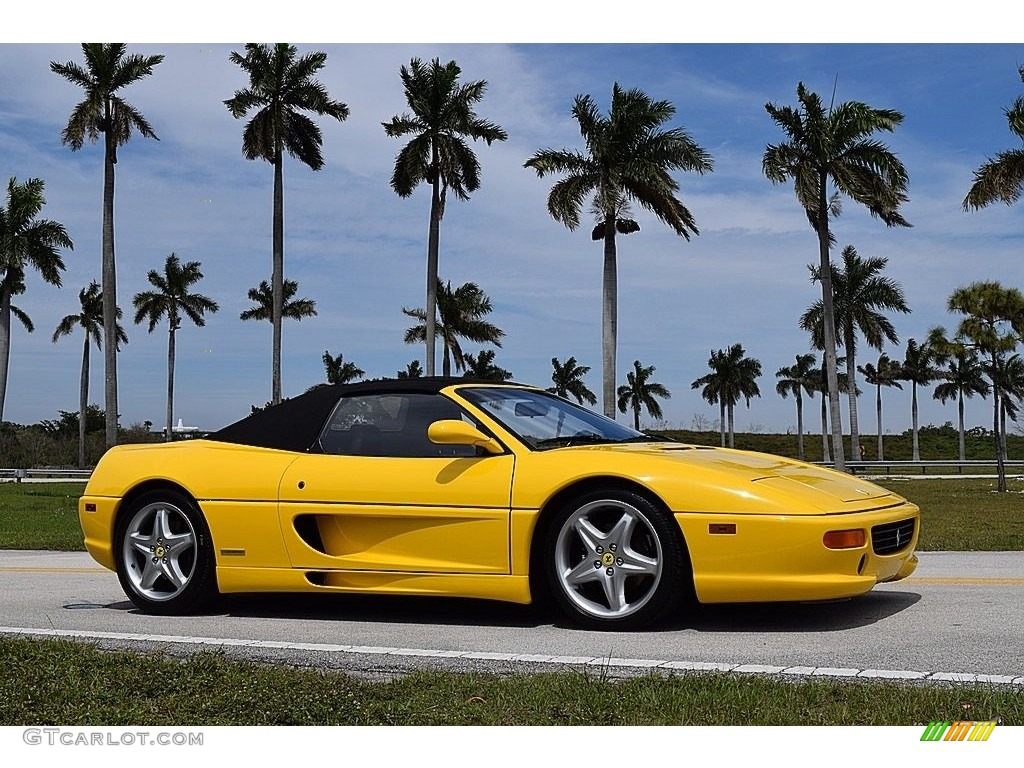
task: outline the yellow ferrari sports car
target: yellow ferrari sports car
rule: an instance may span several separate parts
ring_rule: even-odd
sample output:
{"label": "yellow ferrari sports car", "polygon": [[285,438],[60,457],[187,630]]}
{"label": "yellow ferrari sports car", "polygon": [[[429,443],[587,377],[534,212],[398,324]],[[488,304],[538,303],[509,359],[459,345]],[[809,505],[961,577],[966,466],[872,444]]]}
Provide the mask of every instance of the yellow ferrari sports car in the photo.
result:
{"label": "yellow ferrari sports car", "polygon": [[702,602],[813,601],[852,597],[913,573],[920,518],[917,506],[861,478],[770,455],[682,444],[643,434],[535,387],[454,379],[422,378],[322,387],[252,415],[200,440],[116,447],[103,455],[78,505],[86,546],[96,561],[116,572],[127,596],[143,611],[165,615],[195,611],[219,593],[258,592],[374,593],[458,596],[529,603],[546,594],[577,624],[593,628],[635,628],[674,614],[689,596]]}

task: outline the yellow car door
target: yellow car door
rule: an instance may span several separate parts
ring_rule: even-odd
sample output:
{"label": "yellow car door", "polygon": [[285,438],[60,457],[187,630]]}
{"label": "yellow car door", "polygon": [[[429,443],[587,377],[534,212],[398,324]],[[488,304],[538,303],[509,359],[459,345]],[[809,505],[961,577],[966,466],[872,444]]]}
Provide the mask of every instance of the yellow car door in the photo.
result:
{"label": "yellow car door", "polygon": [[282,477],[279,493],[279,515],[292,566],[321,570],[333,569],[419,573],[509,574],[509,545],[510,496],[514,457],[510,452],[493,456],[470,446],[433,444],[426,435],[431,422],[449,419],[473,420],[453,402],[440,394],[400,393],[343,397],[322,432],[317,449],[293,462]]}

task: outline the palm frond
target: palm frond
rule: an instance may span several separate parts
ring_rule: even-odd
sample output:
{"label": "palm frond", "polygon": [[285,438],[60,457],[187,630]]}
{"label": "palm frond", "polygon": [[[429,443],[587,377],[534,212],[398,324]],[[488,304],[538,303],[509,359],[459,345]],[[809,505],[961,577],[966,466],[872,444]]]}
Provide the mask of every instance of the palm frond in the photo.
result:
{"label": "palm frond", "polygon": [[69,335],[73,333],[79,322],[80,315],[67,315],[59,322],[52,336],[52,341],[57,342],[61,337]]}
{"label": "palm frond", "polygon": [[34,325],[30,317],[22,310],[18,307],[12,304],[10,307],[10,311],[13,317],[15,317],[23,326],[27,332],[34,332]]}
{"label": "palm frond", "polygon": [[[482,100],[487,84],[483,80],[460,84],[461,69],[454,60],[443,64],[435,58],[428,65],[418,58],[414,58],[400,69],[405,98],[411,114],[396,115],[389,121],[382,124],[388,136],[397,137],[412,135],[411,141],[399,153],[391,183],[394,190],[402,197],[408,197],[421,182],[440,183],[442,192],[449,189],[462,201],[480,187],[480,164],[467,140],[491,142],[507,140],[507,134],[498,124],[479,118],[474,106]],[[437,168],[433,167],[432,159],[437,156]]]}
{"label": "palm frond", "polygon": [[299,57],[296,46],[279,43],[272,46],[261,44],[246,44],[244,55],[232,51],[228,59],[248,74],[249,86],[238,90],[223,103],[234,118],[241,119],[253,110],[257,110],[243,130],[242,153],[249,160],[263,159],[274,164],[280,147],[315,171],[323,167],[322,134],[318,126],[305,112],[344,121],[349,116],[349,108],[344,103],[331,99],[326,89],[314,76],[326,63],[327,54],[317,50]]}
{"label": "palm frond", "polygon": [[974,181],[963,203],[964,210],[977,210],[998,201],[1010,205],[1019,201],[1024,190],[1024,150],[1009,150],[998,154],[983,164],[974,174]]}

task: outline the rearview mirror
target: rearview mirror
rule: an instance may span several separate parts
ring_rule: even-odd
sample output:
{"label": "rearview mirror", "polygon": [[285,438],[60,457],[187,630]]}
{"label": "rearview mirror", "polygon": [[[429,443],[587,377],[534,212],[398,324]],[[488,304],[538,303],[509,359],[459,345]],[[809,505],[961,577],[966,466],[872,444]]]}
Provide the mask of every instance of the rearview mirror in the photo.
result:
{"label": "rearview mirror", "polygon": [[488,454],[500,454],[505,451],[498,442],[467,422],[453,419],[454,420],[441,420],[431,423],[427,433],[429,439],[434,443],[441,445],[465,445],[483,448]]}
{"label": "rearview mirror", "polygon": [[535,417],[543,416],[547,415],[550,410],[549,406],[533,402],[518,402],[515,406],[514,412],[516,416]]}

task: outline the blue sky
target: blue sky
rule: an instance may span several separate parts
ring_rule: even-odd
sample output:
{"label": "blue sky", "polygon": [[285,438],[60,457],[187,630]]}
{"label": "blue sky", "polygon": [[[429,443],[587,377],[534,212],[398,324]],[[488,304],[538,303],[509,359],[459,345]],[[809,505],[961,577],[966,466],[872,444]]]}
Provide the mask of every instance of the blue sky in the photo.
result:
{"label": "blue sky", "polygon": [[[496,361],[522,381],[548,386],[553,355],[593,366],[587,383],[599,392],[601,246],[589,238],[590,224],[573,233],[547,216],[545,201],[550,185],[521,164],[541,147],[579,147],[578,131],[568,111],[576,94],[589,93],[605,108],[614,81],[676,104],[676,120],[714,157],[715,170],[707,175],[680,174],[681,195],[702,232],[688,243],[639,209],[641,232],[619,239],[619,379],[638,358],[673,392],[664,414],[671,426],[690,427],[695,414],[718,416],[689,385],[705,372],[710,351],[738,342],[763,363],[762,398],[737,411],[737,429],[795,430],[795,407],[775,394],[775,371],[810,349],[796,319],[821,292],[808,278],[807,264],[816,259],[816,240],[788,185],[773,186],[760,171],[764,146],[782,138],[763,104],[794,104],[796,84],[843,99],[902,110],[905,123],[885,139],[910,171],[910,201],[903,212],[914,228],[893,231],[849,202],[834,227],[840,244],[889,259],[888,275],[901,282],[913,314],[893,318],[902,343],[888,354],[902,358],[904,341],[955,321],[943,309],[950,291],[973,280],[996,279],[1024,288],[1021,254],[1024,208],[1000,205],[969,215],[960,208],[976,167],[995,152],[1016,146],[1002,111],[1024,90],[1017,72],[1024,46],[1000,44],[517,44],[456,44],[299,44],[300,51],[325,50],[329,59],[319,78],[352,112],[344,123],[322,121],[326,167],[316,174],[294,160],[285,162],[285,275],[300,282],[300,294],[316,300],[319,317],[285,324],[283,382],[286,396],[323,380],[322,352],[342,353],[372,376],[392,375],[423,351],[403,344],[404,306],[423,306],[429,187],[400,200],[387,184],[400,141],[386,137],[379,123],[406,109],[397,70],[412,57],[458,60],[466,79],[486,79],[490,85],[478,112],[507,129],[509,141],[477,148],[484,184],[468,203],[451,199],[442,225],[440,273],[455,284],[474,280],[495,300],[492,320],[508,333]],[[246,82],[227,56],[244,43],[130,44],[130,52],[166,54],[154,75],[124,93],[149,119],[161,141],[135,139],[119,151],[116,212],[119,300],[129,316],[131,299],[170,252],[203,263],[202,290],[222,306],[202,330],[186,324],[178,335],[175,417],[208,429],[233,421],[270,397],[270,323],[241,323],[247,289],[270,276],[272,166],[244,160],[239,147],[243,122],[233,119],[221,103]],[[26,424],[77,408],[81,339],[50,342],[60,317],[76,310],[78,290],[99,275],[102,149],[91,144],[73,154],[58,139],[80,92],[48,71],[49,61],[82,60],[78,44],[7,43],[0,45],[0,173],[46,181],[46,216],[64,223],[75,243],[61,291],[32,278],[18,303],[37,323],[34,335],[14,327],[5,419]],[[128,319],[130,342],[118,358],[122,423],[163,420],[166,386],[166,325],[149,334]],[[910,391],[886,392],[886,429],[901,432],[910,422]],[[920,396],[923,424],[955,420],[955,407],[932,402],[930,388]],[[860,399],[862,430],[874,430],[874,391],[867,388]],[[94,352],[91,402],[102,403],[102,357]],[[988,404],[976,400],[968,406],[968,424],[990,424]],[[877,353],[862,352],[857,362],[873,361]]]}

